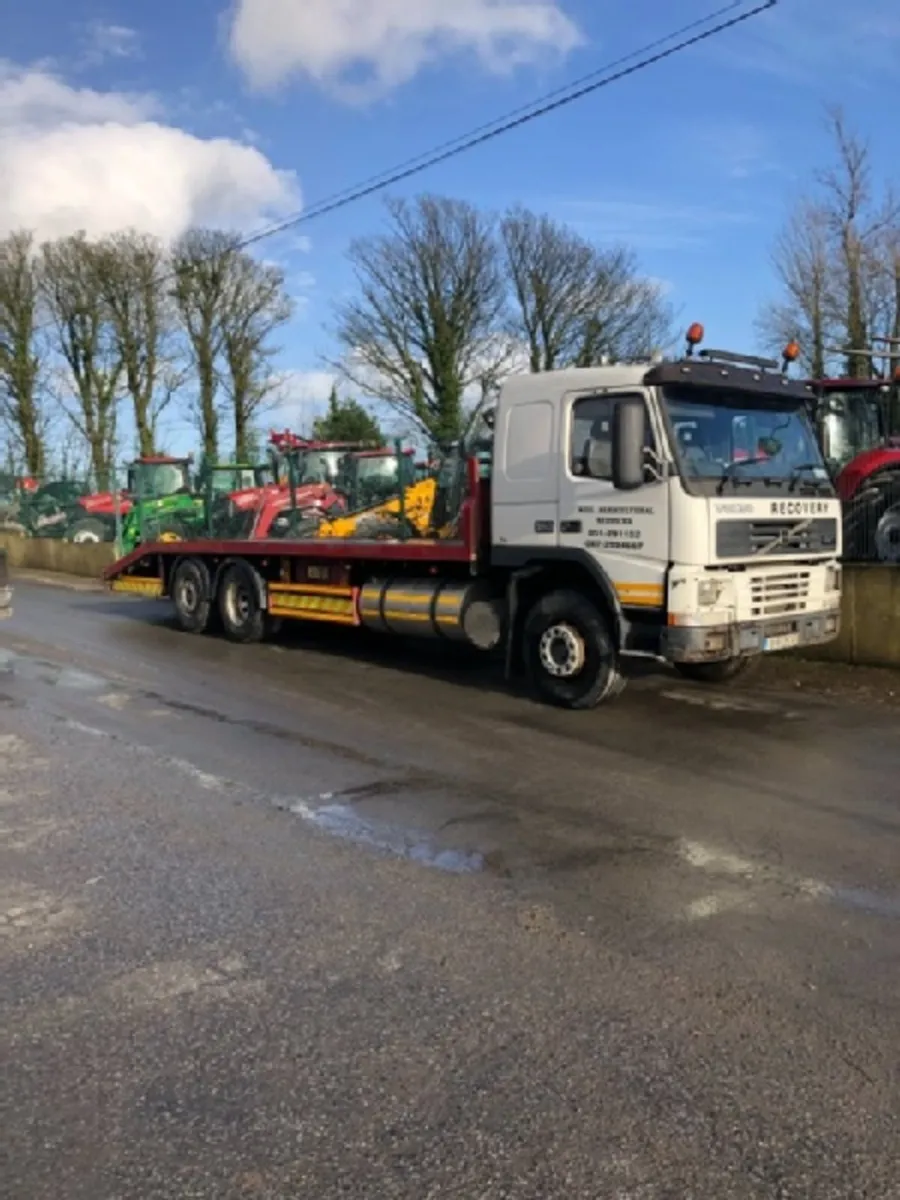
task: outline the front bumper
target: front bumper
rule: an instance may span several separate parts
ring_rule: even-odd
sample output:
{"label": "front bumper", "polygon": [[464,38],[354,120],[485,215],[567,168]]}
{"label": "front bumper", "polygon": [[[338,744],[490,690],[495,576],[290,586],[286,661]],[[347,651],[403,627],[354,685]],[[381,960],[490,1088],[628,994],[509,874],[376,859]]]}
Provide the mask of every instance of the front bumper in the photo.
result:
{"label": "front bumper", "polygon": [[764,653],[826,643],[835,639],[840,631],[840,610],[826,610],[818,613],[805,613],[762,621],[706,626],[669,626],[663,633],[663,658],[673,662],[704,662],[721,661]]}

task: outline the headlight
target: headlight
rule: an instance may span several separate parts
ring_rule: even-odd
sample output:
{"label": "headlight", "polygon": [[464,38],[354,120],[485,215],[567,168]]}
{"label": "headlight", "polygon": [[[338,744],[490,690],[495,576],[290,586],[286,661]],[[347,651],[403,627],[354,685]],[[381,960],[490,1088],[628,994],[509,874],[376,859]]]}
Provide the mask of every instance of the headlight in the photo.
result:
{"label": "headlight", "polygon": [[831,592],[840,590],[841,584],[841,569],[840,565],[833,564],[826,566],[825,574],[825,592]]}
{"label": "headlight", "polygon": [[713,579],[705,579],[698,582],[698,605],[706,607],[713,606],[717,601],[723,589],[723,585],[719,580]]}

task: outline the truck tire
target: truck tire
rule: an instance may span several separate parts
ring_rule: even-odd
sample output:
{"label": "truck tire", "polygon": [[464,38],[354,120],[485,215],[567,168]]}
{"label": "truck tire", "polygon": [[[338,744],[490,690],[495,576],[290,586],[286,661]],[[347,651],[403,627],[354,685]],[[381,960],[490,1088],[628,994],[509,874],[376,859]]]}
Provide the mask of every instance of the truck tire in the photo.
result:
{"label": "truck tire", "polygon": [[209,626],[212,608],[211,586],[209,573],[204,563],[200,560],[187,558],[178,563],[173,574],[170,587],[170,593],[173,603],[177,622],[181,629],[190,633],[204,633]]}
{"label": "truck tire", "polygon": [[262,589],[260,577],[247,562],[235,562],[226,568],[221,577],[218,588],[218,610],[225,636],[233,642],[250,643],[262,641],[269,631],[267,616],[261,598]]}
{"label": "truck tire", "polygon": [[545,595],[533,607],[526,618],[523,631],[523,657],[532,686],[542,700],[559,707],[576,710],[593,708],[623,689],[624,681],[620,671],[618,651],[607,618],[591,601],[575,591],[560,590]]}
{"label": "truck tire", "polygon": [[683,662],[673,664],[677,672],[684,678],[700,683],[718,685],[730,683],[746,672],[752,663],[757,660],[753,657],[746,656],[711,662]]}

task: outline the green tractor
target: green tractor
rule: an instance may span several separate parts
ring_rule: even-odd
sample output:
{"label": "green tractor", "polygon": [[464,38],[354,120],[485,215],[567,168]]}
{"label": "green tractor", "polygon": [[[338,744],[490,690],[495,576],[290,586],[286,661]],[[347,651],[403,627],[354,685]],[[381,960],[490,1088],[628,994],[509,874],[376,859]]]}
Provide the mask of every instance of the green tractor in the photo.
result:
{"label": "green tractor", "polygon": [[190,540],[210,535],[209,520],[217,501],[240,489],[261,486],[263,468],[241,463],[217,464],[205,463],[195,477],[192,458],[155,457],[139,459],[129,465],[127,491],[130,502],[121,519],[120,548],[123,555],[145,542]]}

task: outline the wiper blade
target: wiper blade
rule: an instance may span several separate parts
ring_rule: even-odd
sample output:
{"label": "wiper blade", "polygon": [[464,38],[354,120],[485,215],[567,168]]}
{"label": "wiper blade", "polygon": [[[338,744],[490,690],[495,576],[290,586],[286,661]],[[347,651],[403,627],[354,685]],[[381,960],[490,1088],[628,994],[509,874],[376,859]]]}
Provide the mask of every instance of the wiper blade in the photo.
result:
{"label": "wiper blade", "polygon": [[725,485],[730,479],[734,479],[733,472],[738,468],[761,464],[769,461],[769,456],[762,455],[743,459],[733,460],[723,466],[721,477],[717,491],[720,495],[724,492]]}
{"label": "wiper blade", "polygon": [[[817,472],[822,469],[822,463],[805,463],[794,466],[791,471],[788,490],[791,492],[795,491],[802,478],[803,474],[814,471]],[[819,485],[825,481],[814,479],[818,490]]]}

